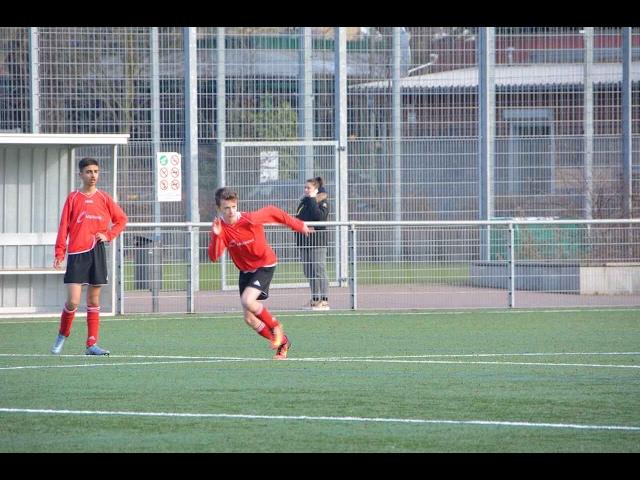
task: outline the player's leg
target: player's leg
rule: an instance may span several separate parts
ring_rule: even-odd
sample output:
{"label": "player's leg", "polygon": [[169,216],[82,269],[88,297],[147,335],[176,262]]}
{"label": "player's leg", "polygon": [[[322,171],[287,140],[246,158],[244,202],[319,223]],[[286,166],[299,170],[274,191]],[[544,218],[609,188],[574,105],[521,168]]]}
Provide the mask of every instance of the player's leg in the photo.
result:
{"label": "player's leg", "polygon": [[248,309],[243,309],[244,315],[244,320],[256,333],[265,338],[272,344],[274,337],[271,328],[267,327],[265,323],[258,318],[252,313]]}
{"label": "player's leg", "polygon": [[291,343],[287,335],[284,335],[284,339],[282,344],[277,348],[277,352],[273,358],[276,360],[282,360],[287,359],[288,353],[289,348],[290,350],[291,344]]}
{"label": "player's leg", "polygon": [[[239,290],[241,298],[241,303],[243,303],[243,314],[245,323],[259,334],[271,342],[273,341],[273,336],[272,329],[266,326],[265,323],[255,316],[249,309],[244,306],[244,302],[251,302],[251,300],[247,298],[243,302],[242,297],[247,289],[247,287],[251,281],[253,276],[253,272],[239,272]],[[256,298],[260,295],[260,292],[256,290]],[[255,290],[253,288],[249,290]]]}
{"label": "player's leg", "polygon": [[92,252],[93,258],[92,266],[90,270],[90,284],[87,289],[87,337],[86,344],[87,348],[85,353],[88,355],[109,355],[110,351],[100,348],[97,343],[99,337],[100,319],[100,301],[101,287],[107,283],[107,273],[106,254],[104,244],[98,243]]}
{"label": "player's leg", "polygon": [[257,322],[263,322],[269,329],[273,330],[279,323],[270,313],[266,307],[257,299],[262,295],[262,291],[248,285],[241,294],[241,302],[243,309],[245,322],[254,329],[258,326]]}
{"label": "player's leg", "polygon": [[253,317],[254,316],[265,324],[273,333],[272,347],[276,349],[283,343],[284,337],[283,328],[276,318],[272,316],[269,311],[260,300],[268,298],[268,292],[270,283],[276,267],[259,268],[256,272],[242,273],[240,281],[241,299],[241,303],[244,311],[249,313],[245,313],[245,322],[255,328]]}
{"label": "player's leg", "polygon": [[[276,349],[276,353],[273,359],[282,360],[287,358],[289,348],[291,347],[291,343],[288,337],[285,333],[282,326],[275,318],[271,317],[277,324],[271,329],[256,315],[246,308],[244,308],[245,317],[245,322],[253,328],[261,335],[271,341],[272,348]],[[269,312],[258,299],[260,292],[254,288],[248,287],[242,294],[246,293],[245,302],[251,303],[251,298],[255,297],[255,302],[262,306],[262,313],[266,312],[270,316]],[[278,335],[280,335],[280,339],[277,339]]]}
{"label": "player's leg", "polygon": [[317,286],[321,302],[320,303],[320,307],[324,310],[329,309],[328,298],[328,278],[326,270],[326,265],[327,247],[320,246],[315,249],[314,256],[314,271],[317,282]]}
{"label": "player's leg", "polygon": [[101,285],[89,285],[87,289],[87,335],[86,346],[89,347],[97,343],[99,332],[100,295],[101,289]]}
{"label": "player's leg", "polygon": [[300,247],[300,253],[301,261],[304,275],[308,279],[311,292],[311,299],[309,304],[312,308],[319,304],[320,300],[316,295],[315,286],[311,261],[310,256],[311,248],[307,247]]}
{"label": "player's leg", "polygon": [[70,334],[74,318],[81,298],[82,288],[82,284],[69,283],[67,286],[68,291],[66,300],[61,314],[60,321],[59,332],[51,349],[51,353],[56,354],[60,354],[63,349],[65,340]]}

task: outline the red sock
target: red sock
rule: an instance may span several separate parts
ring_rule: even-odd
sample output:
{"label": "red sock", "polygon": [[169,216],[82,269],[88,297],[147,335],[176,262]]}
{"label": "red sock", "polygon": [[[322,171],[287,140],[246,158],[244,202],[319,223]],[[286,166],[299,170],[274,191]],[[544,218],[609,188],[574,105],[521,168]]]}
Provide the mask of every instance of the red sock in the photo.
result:
{"label": "red sock", "polygon": [[73,310],[68,310],[65,303],[61,316],[61,320],[60,324],[59,333],[60,334],[66,337],[70,336],[70,332],[77,308]]}
{"label": "red sock", "polygon": [[271,329],[279,325],[279,323],[270,313],[265,306],[261,304],[259,309],[257,313],[253,314],[266,324],[265,325]]}
{"label": "red sock", "polygon": [[257,333],[270,341],[274,340],[273,339],[273,335],[271,329],[266,327],[266,325],[262,322],[260,322],[259,326],[255,329]]}
{"label": "red sock", "polygon": [[87,319],[88,335],[86,343],[87,347],[89,347],[97,343],[98,338],[99,326],[99,320],[100,306],[87,306]]}

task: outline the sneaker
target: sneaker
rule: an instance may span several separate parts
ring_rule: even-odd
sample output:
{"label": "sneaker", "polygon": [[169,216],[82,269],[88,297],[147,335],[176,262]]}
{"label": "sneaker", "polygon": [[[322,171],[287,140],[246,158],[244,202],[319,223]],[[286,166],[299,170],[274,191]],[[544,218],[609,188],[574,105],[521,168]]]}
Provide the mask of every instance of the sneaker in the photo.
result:
{"label": "sneaker", "polygon": [[318,301],[316,304],[311,306],[311,309],[315,311],[325,310],[329,310],[330,308],[328,302],[329,301],[323,300],[322,301]]}
{"label": "sneaker", "polygon": [[86,355],[102,355],[106,356],[110,355],[110,351],[103,349],[96,344],[94,344],[86,349],[85,354]]}
{"label": "sneaker", "polygon": [[51,353],[54,354],[59,354],[61,353],[63,349],[64,343],[67,337],[61,334],[58,334],[56,338],[55,342],[51,349]]}
{"label": "sneaker", "polygon": [[284,338],[284,334],[282,326],[279,324],[273,328],[272,331],[273,335],[272,346],[273,349],[277,349],[282,345]]}
{"label": "sneaker", "polygon": [[287,338],[285,343],[278,347],[276,355],[272,358],[275,360],[283,360],[287,359],[287,357],[288,351],[291,346],[291,343],[288,338]]}

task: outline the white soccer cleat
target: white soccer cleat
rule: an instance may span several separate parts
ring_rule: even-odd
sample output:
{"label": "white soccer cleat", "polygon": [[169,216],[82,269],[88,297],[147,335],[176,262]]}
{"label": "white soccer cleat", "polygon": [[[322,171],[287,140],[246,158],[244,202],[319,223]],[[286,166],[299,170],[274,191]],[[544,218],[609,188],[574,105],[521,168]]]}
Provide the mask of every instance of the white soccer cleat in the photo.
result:
{"label": "white soccer cleat", "polygon": [[55,342],[51,349],[51,353],[56,355],[61,353],[63,349],[64,343],[67,337],[61,334],[58,334],[56,338]]}
{"label": "white soccer cleat", "polygon": [[92,345],[92,346],[87,348],[85,352],[85,355],[93,355],[106,356],[110,355],[110,351],[103,349],[96,344]]}

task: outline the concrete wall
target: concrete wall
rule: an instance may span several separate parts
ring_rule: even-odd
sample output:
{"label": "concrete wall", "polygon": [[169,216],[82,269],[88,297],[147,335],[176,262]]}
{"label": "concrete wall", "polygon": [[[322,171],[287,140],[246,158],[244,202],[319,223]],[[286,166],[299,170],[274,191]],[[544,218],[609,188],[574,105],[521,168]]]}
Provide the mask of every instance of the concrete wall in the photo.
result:
{"label": "concrete wall", "polygon": [[616,295],[635,294],[640,293],[640,264],[636,263],[608,263],[602,266],[580,267],[580,293],[592,295]]}

